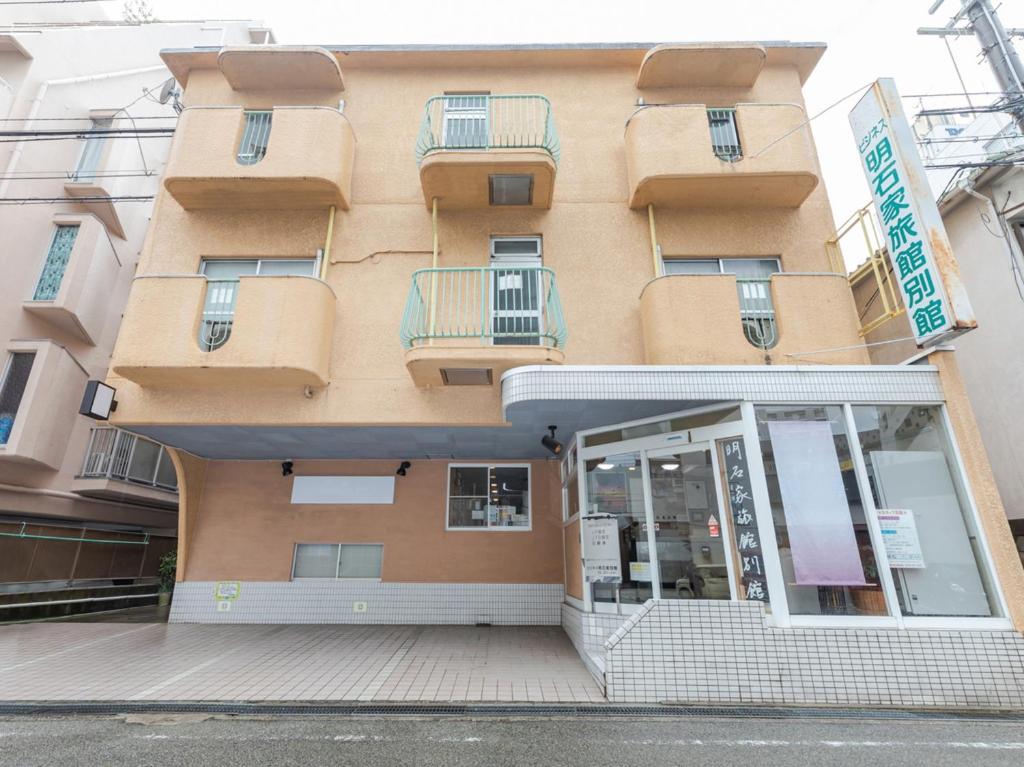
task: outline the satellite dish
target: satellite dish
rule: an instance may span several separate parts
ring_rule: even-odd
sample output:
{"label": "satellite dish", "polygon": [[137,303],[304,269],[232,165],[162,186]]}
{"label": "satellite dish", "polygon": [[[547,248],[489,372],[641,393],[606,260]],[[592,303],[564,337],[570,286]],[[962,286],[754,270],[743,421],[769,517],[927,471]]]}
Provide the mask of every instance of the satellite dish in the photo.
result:
{"label": "satellite dish", "polygon": [[171,99],[177,95],[175,78],[171,77],[162,86],[158,99],[160,104],[167,104]]}

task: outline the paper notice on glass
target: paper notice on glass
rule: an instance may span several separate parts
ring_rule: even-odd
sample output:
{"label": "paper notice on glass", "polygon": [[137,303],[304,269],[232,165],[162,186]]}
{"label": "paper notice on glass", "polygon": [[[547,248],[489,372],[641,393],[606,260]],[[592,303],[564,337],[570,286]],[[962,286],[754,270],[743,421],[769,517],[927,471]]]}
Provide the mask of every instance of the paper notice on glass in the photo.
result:
{"label": "paper notice on glass", "polygon": [[837,586],[866,586],[857,542],[830,423],[815,421],[777,421],[768,423],[783,504],[796,582],[800,585]]}
{"label": "paper notice on glass", "polygon": [[913,511],[909,509],[879,509],[877,515],[887,556],[891,567],[903,569],[920,569],[925,567],[924,559]]}
{"label": "paper notice on glass", "polygon": [[651,566],[651,562],[635,561],[629,562],[630,580],[634,582],[648,582],[652,580]]}
{"label": "paper notice on glass", "polygon": [[498,290],[517,290],[522,288],[522,274],[508,274],[498,276]]}
{"label": "paper notice on glass", "polygon": [[586,582],[597,583],[622,583],[621,557],[619,547],[618,520],[614,517],[587,517],[582,520],[583,540],[583,556]]}

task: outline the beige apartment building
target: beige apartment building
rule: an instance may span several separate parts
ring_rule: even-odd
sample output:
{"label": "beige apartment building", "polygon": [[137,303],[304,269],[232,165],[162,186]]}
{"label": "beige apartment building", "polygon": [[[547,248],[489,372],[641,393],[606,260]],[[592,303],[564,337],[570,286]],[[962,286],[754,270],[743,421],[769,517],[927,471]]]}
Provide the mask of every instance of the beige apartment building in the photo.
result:
{"label": "beige apartment building", "polygon": [[612,700],[999,705],[1024,704],[1024,577],[952,355],[936,351],[912,365],[874,366],[864,346],[848,281],[824,246],[835,231],[802,96],[823,44],[753,43],[490,46],[223,46],[164,50],[184,104],[106,381],[117,390],[112,425],[168,446],[179,472],[179,557],[171,621],[221,623],[561,624]]}
{"label": "beige apartment building", "polygon": [[158,53],[161,46],[263,42],[267,33],[250,22],[129,24],[105,18],[95,8],[7,8],[0,34],[0,131],[0,230],[4,234],[0,286],[0,475],[0,621],[25,615],[20,605],[55,601],[70,610],[153,595],[159,557],[175,548],[178,496],[174,464],[159,444],[77,415],[86,380],[105,377],[121,316],[133,278],[177,116],[163,84],[174,82]]}

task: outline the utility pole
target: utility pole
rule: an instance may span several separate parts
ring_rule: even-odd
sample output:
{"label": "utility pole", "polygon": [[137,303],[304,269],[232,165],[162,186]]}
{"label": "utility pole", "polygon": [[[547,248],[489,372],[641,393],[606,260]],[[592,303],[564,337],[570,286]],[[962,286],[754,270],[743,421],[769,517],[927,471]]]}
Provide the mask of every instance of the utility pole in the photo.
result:
{"label": "utility pole", "polygon": [[[917,34],[948,36],[974,35],[978,39],[983,55],[989,63],[1002,92],[1006,111],[1012,115],[1020,133],[1024,135],[1024,65],[1013,44],[1012,36],[1024,37],[1024,30],[1004,28],[990,0],[961,0],[961,7],[944,28],[919,28]],[[936,0],[929,9],[929,14],[934,14],[945,0]]]}

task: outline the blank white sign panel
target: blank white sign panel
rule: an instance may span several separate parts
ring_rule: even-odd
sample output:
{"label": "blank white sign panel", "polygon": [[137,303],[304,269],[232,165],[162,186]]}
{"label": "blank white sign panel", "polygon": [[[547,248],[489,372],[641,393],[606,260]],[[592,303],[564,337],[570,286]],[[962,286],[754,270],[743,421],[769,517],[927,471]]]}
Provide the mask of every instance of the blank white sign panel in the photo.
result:
{"label": "blank white sign panel", "polygon": [[395,477],[390,476],[296,476],[293,481],[291,504],[394,504]]}

